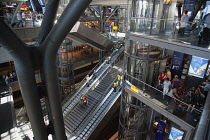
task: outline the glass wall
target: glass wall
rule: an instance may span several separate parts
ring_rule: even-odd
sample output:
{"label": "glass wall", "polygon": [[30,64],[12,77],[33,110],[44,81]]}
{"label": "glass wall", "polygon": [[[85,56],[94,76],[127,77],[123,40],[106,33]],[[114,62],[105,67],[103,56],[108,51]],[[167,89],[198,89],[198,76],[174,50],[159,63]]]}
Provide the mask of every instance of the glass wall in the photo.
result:
{"label": "glass wall", "polygon": [[57,63],[58,71],[59,81],[60,91],[62,99],[64,99],[74,88],[74,73],[73,60],[72,45],[72,41],[68,39],[65,39],[60,47],[58,51],[57,58]]}

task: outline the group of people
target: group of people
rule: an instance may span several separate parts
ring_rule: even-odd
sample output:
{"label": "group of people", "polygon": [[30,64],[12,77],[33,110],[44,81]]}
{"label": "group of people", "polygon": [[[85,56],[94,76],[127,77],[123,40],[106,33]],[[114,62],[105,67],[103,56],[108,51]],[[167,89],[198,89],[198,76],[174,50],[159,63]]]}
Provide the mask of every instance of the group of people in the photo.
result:
{"label": "group of people", "polygon": [[7,75],[4,75],[0,76],[1,81],[4,81],[5,82],[5,86],[7,86],[9,83],[17,80],[17,76],[15,72],[11,72],[9,70]]}
{"label": "group of people", "polygon": [[[182,82],[178,77],[178,75],[175,75],[173,79],[171,79],[171,73],[169,69],[167,69],[167,72],[164,72],[164,71],[158,76],[159,84],[157,87],[157,89],[162,91],[163,93],[163,99],[167,98],[167,103],[170,107],[171,98],[179,99],[180,100],[188,104],[187,108],[184,110],[188,111],[192,111],[191,112],[197,107],[198,109],[204,105],[208,92],[210,88],[210,83],[208,79],[204,82],[196,89],[194,87],[192,88],[187,92],[186,90],[187,89],[182,86]],[[177,105],[177,110],[181,110],[182,113],[184,109],[184,108],[180,102],[175,100],[178,106]],[[166,95],[168,96],[165,96]]]}
{"label": "group of people", "polygon": [[21,27],[19,26],[23,27],[27,26],[26,17],[30,17],[32,20],[32,25],[35,26],[36,15],[35,12],[33,12],[30,14],[26,14],[25,11],[18,11],[16,15],[17,20],[18,21],[11,24],[11,25],[13,28],[16,24],[17,27]]}

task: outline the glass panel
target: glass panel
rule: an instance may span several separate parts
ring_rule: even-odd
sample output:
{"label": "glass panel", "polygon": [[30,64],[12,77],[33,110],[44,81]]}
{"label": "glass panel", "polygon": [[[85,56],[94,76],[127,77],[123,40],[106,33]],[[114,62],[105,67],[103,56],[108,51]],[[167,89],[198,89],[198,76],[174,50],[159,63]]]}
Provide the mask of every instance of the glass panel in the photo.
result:
{"label": "glass panel", "polygon": [[[192,101],[189,101],[189,94],[185,93],[179,96],[176,93],[176,89],[172,89],[169,93],[164,96],[163,97],[163,92],[160,87],[159,89],[158,89],[151,86],[142,81],[135,78],[127,74],[126,73],[127,77],[131,80],[128,82],[127,80],[126,84],[126,88],[128,88],[142,98],[142,96],[148,100],[149,100],[155,104],[157,106],[164,109],[190,124],[191,125],[195,127],[199,121],[201,113],[202,113],[202,105],[197,105],[197,104],[194,106]],[[198,94],[195,96],[199,98],[201,96]]]}

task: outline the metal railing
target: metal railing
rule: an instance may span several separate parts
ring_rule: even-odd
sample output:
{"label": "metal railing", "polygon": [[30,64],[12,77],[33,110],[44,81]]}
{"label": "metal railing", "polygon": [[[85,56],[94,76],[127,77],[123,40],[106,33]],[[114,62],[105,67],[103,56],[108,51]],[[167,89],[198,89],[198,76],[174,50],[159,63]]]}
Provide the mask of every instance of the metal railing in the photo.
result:
{"label": "metal railing", "polygon": [[[182,100],[182,97],[178,98],[172,97],[174,96],[168,96],[166,93],[164,100],[163,97],[163,92],[152,86],[132,76],[128,74],[125,74],[126,79],[128,79],[134,87],[131,88],[131,90],[142,96],[144,96],[148,98],[149,99],[148,95],[152,98],[156,99],[160,104],[155,104],[158,106],[171,113],[188,123],[189,123],[187,119],[184,114],[188,113],[187,112],[188,106],[189,108],[188,112],[189,111],[192,110],[193,112],[197,114],[196,121],[194,125],[195,127],[200,118],[198,117],[202,114],[202,110],[195,108],[193,110],[192,106],[189,105],[191,104],[184,102],[186,101]],[[182,109],[183,107],[183,112],[179,112],[183,115],[179,115],[175,112],[179,104],[180,106],[181,105]],[[171,108],[170,104],[174,104],[175,108]],[[168,98],[172,98],[171,99],[169,102]],[[185,96],[184,94],[183,98]],[[151,102],[153,102],[152,99]],[[190,125],[192,125],[191,123]]]}
{"label": "metal railing", "polygon": [[[104,93],[100,95],[97,100],[94,100],[93,104],[95,104],[95,106],[91,106],[93,107],[89,110],[94,110],[93,114],[91,111],[87,112],[89,113],[85,115],[88,116],[90,115],[90,117],[86,118],[86,117],[82,120],[78,126],[80,126],[76,129],[79,130],[81,130],[77,132],[77,134],[81,132],[82,129],[83,131],[82,127],[85,127],[87,124],[92,118],[97,111],[99,106],[100,108],[101,104],[102,103],[105,101],[101,99],[104,99],[102,98],[107,99],[107,95],[106,97],[103,96],[107,94],[109,90],[112,90],[110,89],[114,86],[112,86],[114,82],[117,78],[115,78],[115,79],[112,83],[106,90],[107,91],[103,92]],[[99,105],[97,104],[100,103]],[[109,93],[108,95],[110,95]],[[91,116],[90,114],[91,112]],[[86,95],[87,97],[87,94]]]}
{"label": "metal railing", "polygon": [[[85,95],[84,96],[88,93],[89,88],[84,94],[82,94],[81,90],[82,91],[86,85],[87,82],[85,77],[76,87],[75,90],[72,91],[74,95],[72,97],[68,96],[67,97],[63,102],[62,105],[63,111],[64,113],[66,109],[70,104],[71,103],[78,98],[77,101],[78,99],[77,103],[78,101],[79,103],[80,95]],[[96,81],[99,81],[105,76],[105,73],[109,71],[109,68],[113,66],[114,64],[115,66],[115,62],[119,60],[117,59],[123,55],[124,47],[121,47],[118,52],[119,52],[119,56],[118,54],[117,58],[111,60],[109,67],[108,67],[105,69],[104,70],[100,75],[100,76],[98,74],[98,78],[99,77],[101,78]],[[105,65],[106,61],[103,60],[105,60],[106,57],[104,57],[104,59],[97,64],[87,75],[90,75],[95,69],[97,73],[100,69],[101,68]],[[96,83],[97,82],[95,81],[88,87],[90,87]],[[92,79],[93,75],[92,76],[91,74],[90,79]],[[77,104],[75,104],[70,108],[72,108]],[[115,53],[113,51],[113,53],[111,55]],[[101,63],[103,61],[105,62]]]}
{"label": "metal railing", "polygon": [[[84,77],[80,83],[76,85],[75,89],[69,94],[75,94],[71,97],[71,95],[68,95],[64,101],[63,100],[62,105],[65,109],[65,104],[67,103],[70,98],[74,98],[73,99],[77,96],[76,93],[77,93],[81,90],[82,90],[85,85],[86,81],[86,77]],[[89,75],[91,80],[93,76],[94,75],[90,75],[95,71],[93,70],[96,70],[96,74],[100,68],[104,65],[105,65],[106,61],[105,61],[108,56],[114,54],[110,52],[111,53],[107,53],[107,55],[103,57],[101,61],[99,61],[97,65],[86,75]],[[123,48],[125,47],[121,47],[119,50],[119,52],[125,49]]]}

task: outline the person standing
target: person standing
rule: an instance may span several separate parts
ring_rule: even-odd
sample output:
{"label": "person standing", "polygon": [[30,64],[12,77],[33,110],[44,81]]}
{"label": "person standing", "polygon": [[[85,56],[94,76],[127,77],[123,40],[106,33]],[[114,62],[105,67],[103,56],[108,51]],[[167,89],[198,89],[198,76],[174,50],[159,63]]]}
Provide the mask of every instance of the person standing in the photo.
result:
{"label": "person standing", "polygon": [[164,97],[167,93],[168,95],[169,89],[170,91],[171,81],[170,83],[169,78],[166,78],[164,82],[163,83],[163,100],[164,98]]}
{"label": "person standing", "polygon": [[23,26],[27,26],[26,25],[25,12],[23,10],[22,14],[22,18]]}
{"label": "person standing", "polygon": [[166,71],[166,75],[169,80],[171,80],[171,74],[170,69],[167,69]]}
{"label": "person standing", "polygon": [[86,107],[88,103],[88,98],[86,96],[83,98],[83,102]]}
{"label": "person standing", "polygon": [[80,104],[83,104],[84,99],[83,101],[84,97],[82,94],[80,97]]}
{"label": "person standing", "polygon": [[89,87],[90,78],[88,74],[86,77],[87,87]]}
{"label": "person standing", "polygon": [[200,100],[198,99],[200,99],[198,94],[195,94],[194,90],[193,92],[192,90],[190,97],[190,102],[186,111],[188,111],[192,106],[191,113],[193,111],[196,105],[199,105]]}
{"label": "person standing", "polygon": [[19,25],[21,24],[23,28],[23,24],[21,16],[20,11],[18,11],[17,16],[18,24],[17,22],[17,27],[21,26]]}
{"label": "person standing", "polygon": [[162,73],[158,76],[159,84],[159,85],[163,83],[164,81],[165,76],[166,76],[164,71],[162,71]]}
{"label": "person standing", "polygon": [[93,72],[93,77],[94,81],[96,79],[96,75],[97,73],[95,69]]}
{"label": "person standing", "polygon": [[7,76],[6,75],[5,80],[6,88],[9,83],[9,77]]}
{"label": "person standing", "polygon": [[175,75],[172,81],[171,81],[173,89],[174,88],[178,88],[180,86],[178,85],[182,83],[182,82],[178,77],[178,75]]}
{"label": "person standing", "polygon": [[185,29],[188,24],[189,18],[188,14],[187,16],[188,11],[186,9],[184,12],[184,15],[181,17],[180,28],[178,32],[178,34],[183,35],[184,35]]}
{"label": "person standing", "polygon": [[35,12],[32,12],[32,23],[35,28],[35,24],[36,16]]}
{"label": "person standing", "polygon": [[113,84],[114,90],[114,92],[116,92],[117,86],[117,82],[116,80]]}
{"label": "person standing", "polygon": [[206,81],[201,84],[203,85],[199,85],[202,89],[203,87],[204,94],[205,96],[205,100],[206,99],[208,92],[210,88],[210,83],[208,79]]}
{"label": "person standing", "polygon": [[121,81],[121,75],[119,74],[117,75],[118,85],[120,85]]}

